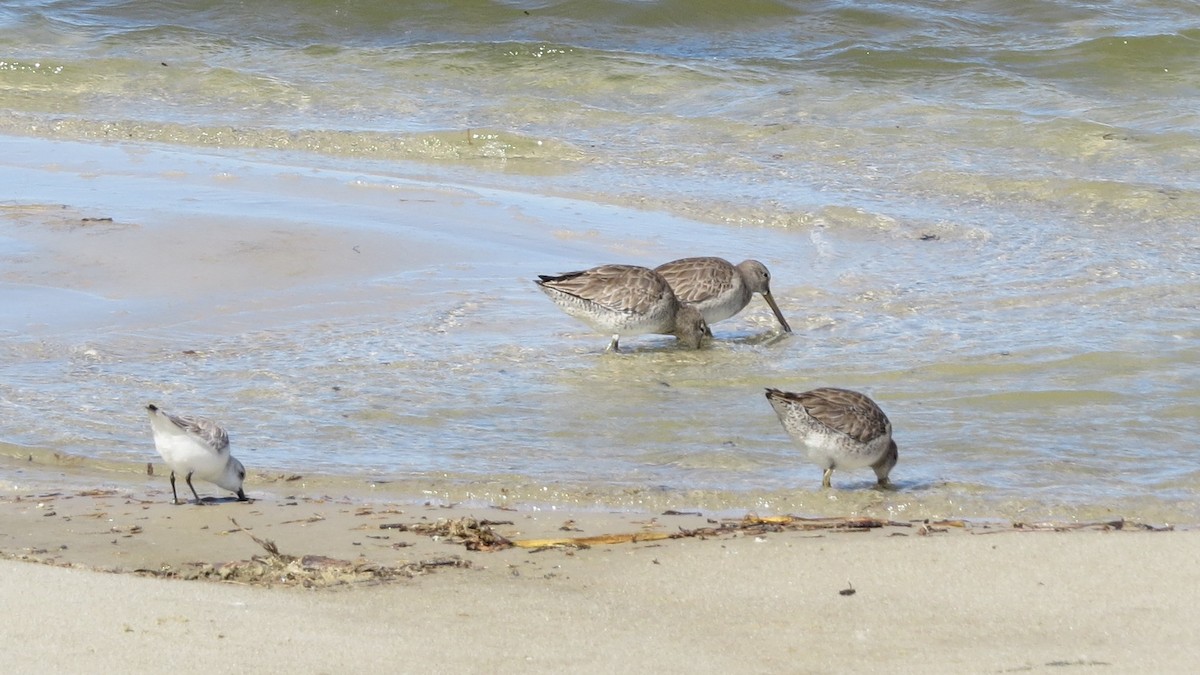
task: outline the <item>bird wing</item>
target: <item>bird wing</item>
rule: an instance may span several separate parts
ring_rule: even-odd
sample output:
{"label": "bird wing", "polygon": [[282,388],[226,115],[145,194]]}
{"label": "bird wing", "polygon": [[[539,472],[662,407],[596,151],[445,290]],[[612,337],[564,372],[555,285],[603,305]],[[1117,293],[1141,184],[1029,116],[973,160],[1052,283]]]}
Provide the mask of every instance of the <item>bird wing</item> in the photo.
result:
{"label": "bird wing", "polygon": [[848,390],[835,388],[821,388],[797,394],[779,391],[779,395],[802,406],[809,415],[827,427],[844,434],[861,443],[867,443],[890,432],[890,424],[885,414],[871,399],[860,393]]}
{"label": "bird wing", "polygon": [[603,265],[592,269],[555,276],[540,276],[539,285],[577,297],[584,301],[596,304],[612,311],[646,313],[655,305],[661,302],[670,289],[668,284],[660,275],[646,268],[627,265]]}
{"label": "bird wing", "polygon": [[229,449],[229,437],[227,431],[215,422],[210,419],[187,416],[179,416],[163,411],[170,421],[187,433],[197,437],[215,449],[220,454],[226,454]]}
{"label": "bird wing", "polygon": [[735,267],[722,259],[710,257],[683,258],[682,259],[666,263],[654,269],[665,278],[680,301],[691,303],[697,303],[729,291],[734,284]]}

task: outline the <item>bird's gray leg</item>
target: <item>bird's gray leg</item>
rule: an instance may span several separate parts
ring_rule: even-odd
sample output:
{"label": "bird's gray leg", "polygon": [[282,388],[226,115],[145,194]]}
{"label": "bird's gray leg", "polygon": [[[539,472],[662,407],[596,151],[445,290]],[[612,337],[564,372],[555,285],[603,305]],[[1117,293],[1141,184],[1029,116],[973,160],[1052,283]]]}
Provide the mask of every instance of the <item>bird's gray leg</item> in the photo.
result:
{"label": "bird's gray leg", "polygon": [[171,470],[170,477],[170,483],[172,488],[173,500],[173,504],[179,504],[179,502],[176,491],[175,472]]}
{"label": "bird's gray leg", "polygon": [[192,483],[192,472],[189,472],[186,477],[186,481],[189,487],[192,491],[196,501],[196,505],[202,505],[203,503],[199,497]]}
{"label": "bird's gray leg", "polygon": [[822,486],[825,488],[831,488],[831,477],[833,472],[833,468],[828,468],[824,470]]}
{"label": "bird's gray leg", "polygon": [[615,352],[619,352],[619,346],[618,342],[619,338],[619,334],[614,334],[611,341],[606,350],[607,351]]}

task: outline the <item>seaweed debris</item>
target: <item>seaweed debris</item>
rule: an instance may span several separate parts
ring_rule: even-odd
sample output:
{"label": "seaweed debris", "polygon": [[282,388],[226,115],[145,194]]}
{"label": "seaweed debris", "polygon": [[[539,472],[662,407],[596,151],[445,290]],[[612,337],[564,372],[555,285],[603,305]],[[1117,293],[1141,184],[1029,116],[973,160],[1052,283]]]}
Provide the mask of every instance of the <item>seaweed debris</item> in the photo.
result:
{"label": "seaweed debris", "polygon": [[205,580],[252,585],[275,586],[279,585],[309,588],[325,588],[344,585],[380,583],[400,578],[411,578],[442,567],[468,568],[472,564],[456,556],[445,556],[394,566],[387,566],[364,559],[351,561],[316,555],[295,556],[283,553],[273,541],[260,538],[241,527],[235,520],[231,519],[234,525],[265,550],[265,555],[256,555],[247,560],[218,563],[192,563],[181,569],[166,568],[158,570],[141,569],[135,572],[150,576],[190,580]]}
{"label": "seaweed debris", "polygon": [[905,523],[866,517],[806,518],[791,516],[762,517],[749,515],[741,519],[721,521],[712,526],[692,529],[680,528],[674,531],[646,531],[575,537],[512,540],[494,531],[491,525],[512,525],[511,521],[478,520],[474,518],[442,519],[432,523],[387,523],[379,525],[380,529],[391,529],[411,532],[463,544],[470,551],[498,551],[514,547],[537,550],[560,547],[587,548],[591,546],[646,542],[694,537],[703,539],[725,536],[758,535],[770,532],[823,530],[842,531],[861,531],[885,527],[912,527],[911,523]]}
{"label": "seaweed debris", "polygon": [[493,525],[513,525],[512,521],[477,520],[473,516],[454,519],[440,519],[434,522],[409,524],[399,523],[386,523],[379,525],[379,529],[389,529],[412,532],[434,538],[447,539],[454,543],[461,543],[470,551],[482,551],[487,552],[507,549],[512,547],[515,543],[492,529]]}
{"label": "seaweed debris", "polygon": [[514,541],[513,545],[523,548],[537,550],[559,547],[573,547],[584,548],[596,545],[649,542],[667,539],[696,538],[706,539],[727,536],[737,536],[760,535],[773,532],[822,530],[843,531],[861,531],[886,527],[911,527],[911,524],[866,517],[805,518],[794,516],[781,516],[761,517],[754,515],[748,515],[740,519],[721,521],[712,526],[691,529],[681,528],[672,532],[663,531],[610,534],[587,537],[536,539]]}

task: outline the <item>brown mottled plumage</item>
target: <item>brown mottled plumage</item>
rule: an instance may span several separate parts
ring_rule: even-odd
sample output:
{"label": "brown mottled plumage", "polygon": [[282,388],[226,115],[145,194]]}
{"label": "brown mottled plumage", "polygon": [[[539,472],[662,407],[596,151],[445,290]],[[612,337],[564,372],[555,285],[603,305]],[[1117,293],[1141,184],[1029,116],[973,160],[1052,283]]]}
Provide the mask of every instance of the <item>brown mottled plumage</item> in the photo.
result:
{"label": "brown mottled plumage", "polygon": [[675,335],[684,346],[694,349],[699,348],[703,338],[712,335],[698,309],[679,302],[665,279],[649,268],[627,265],[603,265],[590,269],[556,276],[542,275],[535,282],[563,311],[599,331],[614,334],[608,350],[619,351],[619,334],[641,334],[650,333]]}
{"label": "brown mottled plumage", "polygon": [[659,266],[654,270],[665,278],[680,301],[695,305],[710,325],[734,316],[745,308],[755,292],[763,296],[785,332],[791,332],[791,328],[782,314],[770,290],[770,274],[765,265],[756,260],[747,260],[735,265],[719,257],[695,257],[676,260]]}
{"label": "brown mottled plumage", "polygon": [[880,486],[888,485],[888,475],[898,460],[898,449],[892,438],[891,422],[875,402],[863,394],[850,390],[834,388],[820,388],[800,393],[791,393],[769,388],[765,394],[788,433],[805,450],[807,458],[824,468],[822,485],[830,488],[833,469],[873,468]]}

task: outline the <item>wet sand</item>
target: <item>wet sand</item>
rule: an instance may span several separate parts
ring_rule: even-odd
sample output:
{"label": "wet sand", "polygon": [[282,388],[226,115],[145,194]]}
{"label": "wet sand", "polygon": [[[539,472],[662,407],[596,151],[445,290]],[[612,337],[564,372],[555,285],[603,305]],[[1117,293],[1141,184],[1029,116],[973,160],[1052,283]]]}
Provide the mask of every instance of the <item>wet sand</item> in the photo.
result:
{"label": "wet sand", "polygon": [[[574,513],[373,502],[360,496],[293,495],[277,484],[277,494],[245,504],[223,499],[204,505],[172,505],[163,476],[138,484],[94,490],[5,492],[0,497],[0,546],[8,660],[21,671],[211,672],[216,664],[265,672],[611,672],[622,670],[669,672],[1063,672],[1185,672],[1200,658],[1191,628],[1200,618],[1197,532],[1101,527],[1056,531],[977,523],[903,523],[864,529],[729,530],[707,536],[591,545],[472,551],[457,537],[424,534],[402,528],[472,519],[510,540],[675,533],[734,521],[698,514]],[[306,587],[301,575],[256,581],[178,580],[208,566],[267,557],[264,542],[312,569],[346,563],[357,570],[408,569],[389,578],[368,574],[326,586]]]}

